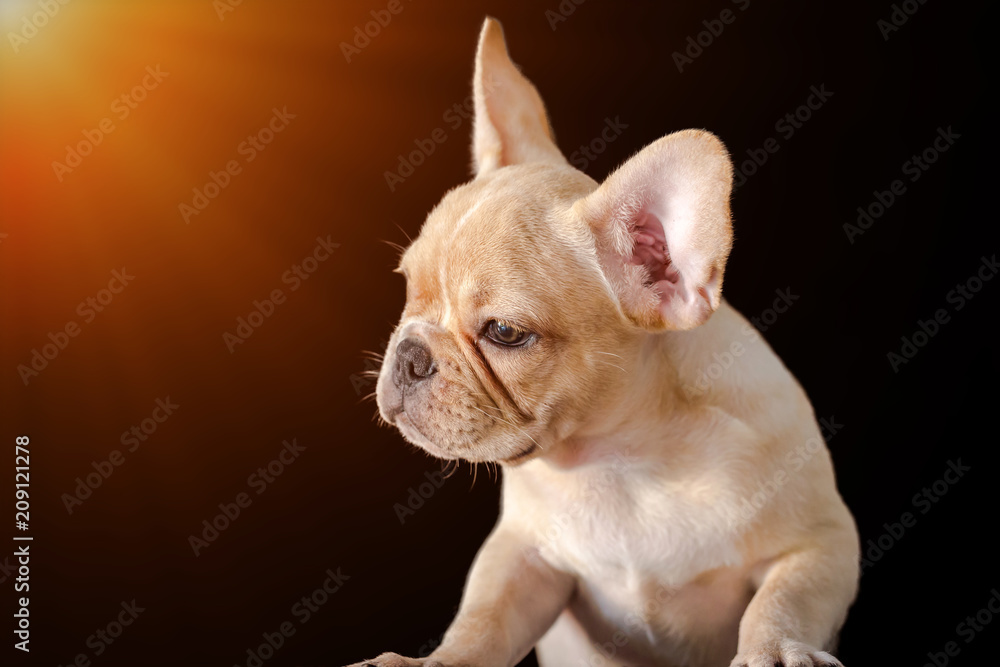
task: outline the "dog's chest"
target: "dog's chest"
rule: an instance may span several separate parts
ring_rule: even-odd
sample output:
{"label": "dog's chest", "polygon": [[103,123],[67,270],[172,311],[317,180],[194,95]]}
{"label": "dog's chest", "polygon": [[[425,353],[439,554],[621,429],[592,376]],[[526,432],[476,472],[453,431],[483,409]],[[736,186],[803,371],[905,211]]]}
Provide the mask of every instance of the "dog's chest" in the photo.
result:
{"label": "dog's chest", "polygon": [[522,514],[530,510],[537,548],[547,562],[577,577],[577,592],[568,610],[593,638],[607,637],[621,630],[627,637],[628,650],[621,653],[639,663],[653,655],[685,663],[688,646],[669,637],[728,637],[733,645],[712,640],[722,654],[735,651],[736,628],[747,601],[747,567],[738,548],[739,538],[732,519],[733,497],[724,477],[671,479],[634,466],[628,470],[596,469],[574,485],[550,485],[551,479],[512,485],[511,491],[522,493],[504,509]]}
{"label": "dog's chest", "polygon": [[741,559],[727,509],[727,499],[705,491],[697,484],[675,482],[649,471],[630,470],[626,472],[606,468],[593,470],[569,489],[547,490],[531,501],[543,504],[534,511],[539,551],[548,561],[588,581],[602,582],[629,595],[632,590],[637,595],[650,586],[680,587],[704,571],[739,565]]}

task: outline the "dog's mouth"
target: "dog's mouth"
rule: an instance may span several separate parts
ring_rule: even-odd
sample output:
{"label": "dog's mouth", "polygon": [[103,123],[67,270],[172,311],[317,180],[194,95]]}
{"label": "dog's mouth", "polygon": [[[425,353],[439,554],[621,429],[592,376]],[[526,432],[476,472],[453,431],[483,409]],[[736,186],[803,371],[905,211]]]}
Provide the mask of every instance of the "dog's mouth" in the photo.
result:
{"label": "dog's mouth", "polygon": [[422,433],[404,411],[400,411],[395,416],[394,425],[409,441],[423,449],[434,456],[443,459],[450,460],[456,457],[447,453],[436,445]]}
{"label": "dog's mouth", "polygon": [[512,456],[502,460],[501,462],[507,464],[514,464],[522,461],[536,452],[540,448],[536,443],[532,443],[520,451]]}
{"label": "dog's mouth", "polygon": [[[461,457],[446,451],[438,446],[423,434],[404,411],[400,411],[395,416],[394,424],[403,436],[413,444],[423,449],[435,457],[447,460],[453,460]],[[526,460],[541,449],[536,443],[532,442],[511,456],[501,459],[495,459],[500,463],[510,465],[516,465]]]}

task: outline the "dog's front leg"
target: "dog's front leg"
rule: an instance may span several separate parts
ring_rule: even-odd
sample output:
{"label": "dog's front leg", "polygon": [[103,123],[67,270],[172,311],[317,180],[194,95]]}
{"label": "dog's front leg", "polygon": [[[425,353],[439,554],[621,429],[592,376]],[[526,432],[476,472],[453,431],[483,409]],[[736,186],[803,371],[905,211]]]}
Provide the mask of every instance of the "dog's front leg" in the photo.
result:
{"label": "dog's front leg", "polygon": [[845,529],[824,533],[822,541],[782,556],[771,564],[740,622],[738,653],[730,667],[772,667],[779,664],[785,667],[843,667],[838,660],[822,649],[829,648],[846,616],[847,610],[855,595],[859,576],[857,535]]}
{"label": "dog's front leg", "polygon": [[508,529],[501,523],[483,545],[471,569],[458,614],[445,636],[441,646],[430,657],[446,666],[473,665],[477,667],[512,666],[521,660],[552,625],[569,600],[575,585],[573,577],[550,566],[539,555],[536,547],[526,540],[514,529]]}
{"label": "dog's front leg", "polygon": [[550,566],[539,556],[536,548],[515,529],[506,527],[501,522],[480,549],[469,575],[458,614],[446,633],[440,646],[427,659],[409,659],[393,654],[385,654],[373,660],[358,664],[382,667],[510,667],[523,659],[554,622],[569,600],[575,585],[573,577]]}

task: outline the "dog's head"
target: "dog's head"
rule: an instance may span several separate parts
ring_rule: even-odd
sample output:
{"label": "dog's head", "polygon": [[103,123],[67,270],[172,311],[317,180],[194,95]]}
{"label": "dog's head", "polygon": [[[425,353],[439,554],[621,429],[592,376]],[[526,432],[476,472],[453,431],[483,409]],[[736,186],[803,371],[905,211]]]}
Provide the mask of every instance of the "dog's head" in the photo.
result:
{"label": "dog's head", "polygon": [[376,393],[381,416],[413,443],[442,458],[515,463],[542,454],[555,442],[570,435],[604,397],[623,382],[619,351],[628,337],[644,331],[691,329],[706,320],[720,303],[723,272],[732,241],[729,209],[732,169],[727,152],[715,135],[699,130],[678,131],[647,146],[600,184],[569,165],[554,143],[540,95],[509,59],[499,23],[488,18],[482,28],[475,67],[474,180],[449,192],[427,218],[419,236],[404,253],[398,270],[407,280],[407,303],[386,350]]}

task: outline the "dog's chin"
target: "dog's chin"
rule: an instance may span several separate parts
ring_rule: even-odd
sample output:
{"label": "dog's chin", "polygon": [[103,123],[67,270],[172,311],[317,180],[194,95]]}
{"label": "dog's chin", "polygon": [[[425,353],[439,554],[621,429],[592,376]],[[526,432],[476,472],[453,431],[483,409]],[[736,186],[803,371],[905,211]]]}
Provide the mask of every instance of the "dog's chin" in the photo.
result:
{"label": "dog's chin", "polygon": [[432,455],[441,459],[452,460],[460,457],[445,451],[433,443],[430,439],[423,435],[405,412],[400,412],[395,419],[395,425],[402,435],[411,443],[423,449]]}
{"label": "dog's chin", "polygon": [[405,412],[397,414],[394,424],[402,435],[411,443],[427,452],[433,456],[446,460],[455,460],[462,459],[475,463],[498,463],[506,465],[519,465],[535,457],[541,453],[541,448],[533,441],[518,443],[511,447],[505,447],[498,451],[484,451],[479,448],[471,447],[458,452],[445,450],[422,433]]}
{"label": "dog's chin", "polygon": [[512,455],[496,461],[506,465],[517,466],[537,456],[541,453],[541,449],[537,443],[533,442],[529,442],[516,451]]}
{"label": "dog's chin", "polygon": [[541,454],[541,449],[536,443],[529,441],[525,443],[518,443],[512,446],[499,448],[500,451],[479,449],[465,452],[459,457],[473,463],[493,463],[515,467]]}

